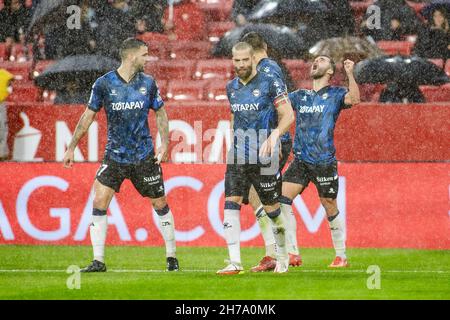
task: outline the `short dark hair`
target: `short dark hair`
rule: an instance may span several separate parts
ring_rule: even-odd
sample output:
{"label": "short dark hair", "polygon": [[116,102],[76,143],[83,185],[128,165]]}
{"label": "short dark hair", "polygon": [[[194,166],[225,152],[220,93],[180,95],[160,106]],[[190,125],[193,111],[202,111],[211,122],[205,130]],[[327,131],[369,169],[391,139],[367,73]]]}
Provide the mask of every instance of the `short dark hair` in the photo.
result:
{"label": "short dark hair", "polygon": [[333,73],[332,78],[335,74],[336,70],[336,64],[332,57],[328,55],[324,54],[318,54],[320,55],[316,55],[313,60],[314,60],[319,57],[325,57],[329,59],[330,63]]}
{"label": "short dark hair", "polygon": [[125,54],[128,50],[138,49],[144,46],[147,47],[149,46],[145,43],[145,42],[135,38],[128,38],[122,42],[120,49],[120,55],[123,59]]}
{"label": "short dark hair", "polygon": [[250,50],[251,55],[255,54],[254,53],[254,50],[252,46],[249,44],[245,42],[238,42],[233,46],[232,51],[241,50]]}
{"label": "short dark hair", "polygon": [[240,41],[245,42],[252,46],[252,48],[256,51],[262,50],[266,50],[267,48],[267,44],[263,37],[259,34],[255,32],[250,32],[248,33],[247,33],[242,37]]}

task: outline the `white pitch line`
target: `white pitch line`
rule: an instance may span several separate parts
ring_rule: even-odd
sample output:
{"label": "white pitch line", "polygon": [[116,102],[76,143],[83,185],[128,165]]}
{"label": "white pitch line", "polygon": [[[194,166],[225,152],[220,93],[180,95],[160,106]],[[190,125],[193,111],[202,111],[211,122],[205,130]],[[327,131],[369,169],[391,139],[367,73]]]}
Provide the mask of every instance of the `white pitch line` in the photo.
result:
{"label": "white pitch line", "polygon": [[[66,273],[66,270],[56,269],[0,269],[0,273]],[[300,273],[365,273],[366,273],[366,270],[353,270],[349,269],[329,270],[320,270],[296,269],[298,268],[291,270]],[[381,273],[425,273],[450,274],[450,270],[381,270]],[[119,273],[166,273],[167,271],[163,270],[149,269],[110,269],[106,272]],[[215,273],[217,270],[195,269],[182,269],[178,272],[181,273],[186,272],[191,273]],[[250,270],[246,272],[251,273]]]}

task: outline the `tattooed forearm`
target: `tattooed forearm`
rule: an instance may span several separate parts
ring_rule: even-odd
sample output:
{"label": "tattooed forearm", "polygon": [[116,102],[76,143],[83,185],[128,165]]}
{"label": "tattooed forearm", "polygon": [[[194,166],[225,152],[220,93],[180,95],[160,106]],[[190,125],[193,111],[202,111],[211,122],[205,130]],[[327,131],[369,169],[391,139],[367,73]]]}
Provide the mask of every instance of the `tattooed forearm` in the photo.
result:
{"label": "tattooed forearm", "polygon": [[74,150],[81,139],[86,133],[88,130],[94,119],[96,114],[95,112],[88,109],[86,109],[86,110],[81,117],[76,127],[75,132],[70,143],[68,147],[69,149]]}
{"label": "tattooed forearm", "polygon": [[156,111],[156,119],[157,127],[161,137],[161,141],[163,145],[168,145],[169,141],[169,126],[168,117],[166,111],[164,107],[163,107]]}

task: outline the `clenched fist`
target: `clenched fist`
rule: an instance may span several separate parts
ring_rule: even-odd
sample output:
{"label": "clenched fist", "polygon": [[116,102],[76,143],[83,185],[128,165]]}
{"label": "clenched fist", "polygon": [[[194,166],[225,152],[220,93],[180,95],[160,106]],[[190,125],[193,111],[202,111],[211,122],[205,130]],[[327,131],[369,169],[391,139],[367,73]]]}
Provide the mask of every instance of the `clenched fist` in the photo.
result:
{"label": "clenched fist", "polygon": [[351,60],[348,59],[344,61],[344,68],[348,76],[349,75],[353,75],[353,72],[355,63]]}

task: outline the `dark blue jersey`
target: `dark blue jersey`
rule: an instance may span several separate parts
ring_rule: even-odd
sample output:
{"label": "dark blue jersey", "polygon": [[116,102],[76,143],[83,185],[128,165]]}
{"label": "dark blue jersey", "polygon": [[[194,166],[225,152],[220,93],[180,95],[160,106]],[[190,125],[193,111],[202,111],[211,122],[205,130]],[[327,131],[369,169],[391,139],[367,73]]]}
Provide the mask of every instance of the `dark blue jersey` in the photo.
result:
{"label": "dark blue jersey", "polygon": [[[269,58],[264,58],[262,59],[261,59],[257,66],[257,71],[265,73],[270,75],[274,75],[279,78],[284,80],[282,81],[285,82],[285,77],[279,65],[273,60]],[[280,137],[281,142],[286,142],[291,141],[290,131],[289,133],[289,131]]]}
{"label": "dark blue jersey", "polygon": [[296,114],[296,128],[294,144],[294,154],[296,158],[311,164],[328,164],[336,160],[335,156],[334,135],[335,125],[341,109],[351,107],[344,104],[345,96],[348,90],[342,87],[327,86],[318,91],[301,89],[288,94]]}
{"label": "dark blue jersey", "polygon": [[92,88],[91,96],[87,107],[97,113],[103,107],[106,111],[108,130],[108,139],[105,154],[105,158],[121,163],[128,164],[138,163],[154,152],[154,147],[148,124],[148,114],[150,109],[157,111],[164,105],[155,81],[152,77],[138,72],[128,84],[120,76],[117,71],[112,71],[97,79]]}
{"label": "dark blue jersey", "polygon": [[[273,75],[258,72],[245,86],[238,77],[227,83],[227,95],[230,103],[231,111],[234,116],[234,123],[233,127],[234,133],[234,151],[238,158],[242,160],[245,154],[245,163],[254,163],[252,159],[258,155],[260,147],[270,134],[272,130],[277,127],[277,115],[276,106],[287,99],[287,94],[286,87],[282,79]],[[241,142],[248,140],[245,144]]]}

